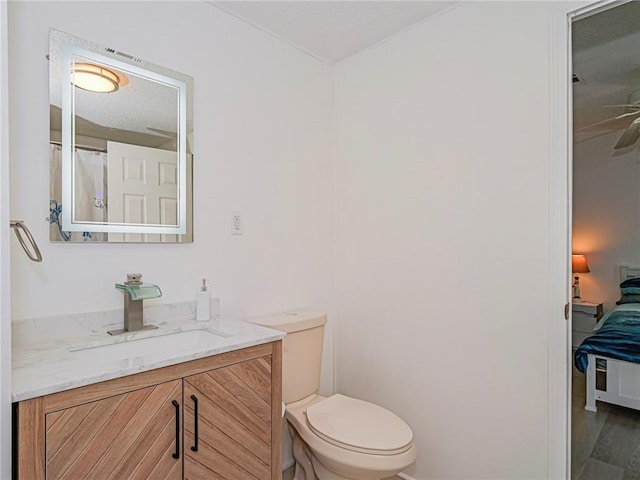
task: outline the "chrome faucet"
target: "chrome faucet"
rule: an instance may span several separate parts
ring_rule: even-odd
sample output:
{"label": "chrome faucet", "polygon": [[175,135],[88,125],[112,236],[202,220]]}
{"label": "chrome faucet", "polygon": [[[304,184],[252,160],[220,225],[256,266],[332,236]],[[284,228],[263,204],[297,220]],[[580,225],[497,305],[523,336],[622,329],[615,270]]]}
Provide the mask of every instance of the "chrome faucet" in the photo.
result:
{"label": "chrome faucet", "polygon": [[116,335],[143,330],[157,329],[158,327],[154,325],[144,325],[143,318],[143,300],[148,299],[162,297],[161,289],[156,285],[142,282],[142,274],[135,273],[133,274],[127,274],[127,280],[122,284],[115,284],[116,289],[121,290],[124,294],[124,328],[122,329],[107,331],[111,335]]}

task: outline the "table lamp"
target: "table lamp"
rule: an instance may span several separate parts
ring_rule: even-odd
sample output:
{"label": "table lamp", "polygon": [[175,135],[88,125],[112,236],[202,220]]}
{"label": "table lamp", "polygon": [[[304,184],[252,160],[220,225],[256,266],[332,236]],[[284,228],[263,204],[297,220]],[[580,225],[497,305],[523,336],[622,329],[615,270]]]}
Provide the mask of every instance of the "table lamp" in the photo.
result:
{"label": "table lamp", "polygon": [[[572,254],[572,273],[586,273],[590,272],[590,271],[585,255],[579,254]],[[580,299],[579,276],[574,276],[574,281],[572,285],[573,295],[573,299]]]}

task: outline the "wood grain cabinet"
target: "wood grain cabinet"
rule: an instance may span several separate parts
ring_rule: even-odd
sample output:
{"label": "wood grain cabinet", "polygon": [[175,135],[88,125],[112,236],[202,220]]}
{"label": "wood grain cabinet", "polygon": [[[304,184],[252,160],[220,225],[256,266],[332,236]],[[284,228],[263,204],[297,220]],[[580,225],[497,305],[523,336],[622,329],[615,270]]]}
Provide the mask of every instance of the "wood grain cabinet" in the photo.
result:
{"label": "wood grain cabinet", "polygon": [[[267,359],[262,358],[184,378],[185,417],[185,466],[184,479],[189,480],[201,480],[219,478],[242,480],[271,479],[271,461],[272,411],[270,377],[270,366]],[[278,420],[276,427],[281,428]]]}
{"label": "wood grain cabinet", "polygon": [[281,480],[281,341],[231,352],[20,402],[16,410],[18,430],[16,446],[18,463],[17,476],[18,480],[144,480],[203,480],[208,479],[249,480]]}
{"label": "wood grain cabinet", "polygon": [[54,412],[46,415],[46,478],[53,480],[72,480],[91,478],[107,480],[136,479],[180,480],[182,476],[182,465],[180,453],[180,404],[182,400],[182,383],[178,380],[169,382]]}

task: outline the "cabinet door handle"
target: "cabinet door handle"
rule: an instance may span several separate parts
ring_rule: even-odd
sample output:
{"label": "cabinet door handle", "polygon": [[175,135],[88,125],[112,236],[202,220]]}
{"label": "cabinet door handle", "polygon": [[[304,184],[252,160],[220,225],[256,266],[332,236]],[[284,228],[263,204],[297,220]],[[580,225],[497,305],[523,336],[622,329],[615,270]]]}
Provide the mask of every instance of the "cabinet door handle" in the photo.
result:
{"label": "cabinet door handle", "polygon": [[198,400],[196,396],[191,394],[190,398],[193,400],[194,404],[194,445],[190,447],[192,451],[197,452],[198,450]]}
{"label": "cabinet door handle", "polygon": [[175,439],[176,449],[172,456],[174,459],[178,459],[180,456],[180,405],[176,400],[172,400],[172,403],[175,408]]}

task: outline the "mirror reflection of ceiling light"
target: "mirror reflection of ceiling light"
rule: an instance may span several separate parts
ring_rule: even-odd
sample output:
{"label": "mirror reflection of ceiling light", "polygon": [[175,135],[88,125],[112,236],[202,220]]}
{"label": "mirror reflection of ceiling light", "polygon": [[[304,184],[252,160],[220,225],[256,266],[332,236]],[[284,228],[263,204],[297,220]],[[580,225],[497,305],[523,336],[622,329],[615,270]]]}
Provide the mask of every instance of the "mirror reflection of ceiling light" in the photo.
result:
{"label": "mirror reflection of ceiling light", "polygon": [[84,90],[100,93],[109,93],[117,91],[120,85],[120,79],[115,73],[101,66],[87,63],[75,63],[73,70],[73,84],[77,87]]}

